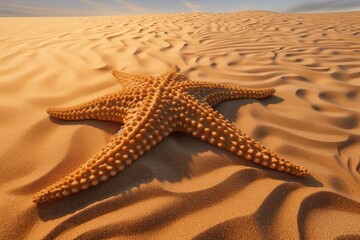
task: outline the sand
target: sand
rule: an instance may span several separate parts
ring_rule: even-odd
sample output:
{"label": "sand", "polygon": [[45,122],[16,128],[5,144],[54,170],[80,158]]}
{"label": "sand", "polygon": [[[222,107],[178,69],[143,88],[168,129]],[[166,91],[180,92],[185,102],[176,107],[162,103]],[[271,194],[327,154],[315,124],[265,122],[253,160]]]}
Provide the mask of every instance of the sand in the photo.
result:
{"label": "sand", "polygon": [[[98,17],[14,18],[0,18],[0,187],[0,239],[281,239],[359,239],[360,233],[360,12],[309,14],[282,14],[258,10],[223,14],[197,13]],[[32,201],[33,194],[71,172],[98,151],[121,128],[117,123],[94,121],[68,122],[49,118],[45,111],[48,107],[58,107],[76,104],[122,88],[109,73],[113,68],[131,73],[159,74],[176,63],[190,79],[216,82],[245,87],[275,87],[276,95],[265,100],[236,100],[223,103],[214,107],[239,128],[269,148],[292,161],[309,169],[311,177],[303,179],[264,168],[184,134],[173,134],[121,173],[102,184],[59,201],[37,206]]]}

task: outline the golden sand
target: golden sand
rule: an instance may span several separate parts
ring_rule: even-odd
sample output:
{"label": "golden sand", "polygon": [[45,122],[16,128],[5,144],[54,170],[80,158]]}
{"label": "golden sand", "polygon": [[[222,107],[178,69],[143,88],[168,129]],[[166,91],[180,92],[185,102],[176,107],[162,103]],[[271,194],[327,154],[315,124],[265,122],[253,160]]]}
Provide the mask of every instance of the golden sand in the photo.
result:
{"label": "golden sand", "polygon": [[[258,11],[220,14],[201,13],[100,17],[48,18],[0,18],[0,151],[1,217],[0,239],[105,239],[210,239],[266,238],[271,239],[324,239],[360,237],[360,182],[359,170],[360,128],[359,124],[360,86],[360,12],[312,14],[282,14]],[[90,121],[70,122],[49,118],[45,110],[50,107],[70,106],[119,90],[119,86],[109,73],[113,68],[130,73],[158,74],[168,69],[172,64],[178,64],[188,79],[253,88],[276,88],[276,95],[260,101],[246,99],[224,102],[214,108],[238,128],[280,155],[309,169],[312,177],[303,179],[263,168],[216,147],[181,133],[169,136],[121,173],[98,186],[52,203],[37,206],[31,201],[34,194],[74,170],[98,151],[120,129],[117,123]]]}

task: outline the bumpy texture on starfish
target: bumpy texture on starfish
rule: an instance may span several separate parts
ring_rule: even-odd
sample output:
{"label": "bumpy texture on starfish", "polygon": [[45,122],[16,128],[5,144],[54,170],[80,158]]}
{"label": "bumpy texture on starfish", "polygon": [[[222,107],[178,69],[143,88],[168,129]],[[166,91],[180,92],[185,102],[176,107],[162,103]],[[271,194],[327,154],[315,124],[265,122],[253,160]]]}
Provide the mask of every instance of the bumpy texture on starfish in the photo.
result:
{"label": "bumpy texture on starfish", "polygon": [[111,72],[123,86],[123,90],[115,93],[109,94],[91,101],[76,106],[64,108],[51,108],[47,110],[48,114],[54,117],[66,120],[72,120],[95,119],[120,122],[124,124],[121,129],[101,151],[82,165],[75,171],[54,184],[39,192],[33,198],[34,203],[43,203],[66,196],[99,184],[118,173],[156,145],[171,133],[182,132],[223,149],[230,151],[248,160],[266,167],[301,177],[309,175],[308,170],[289,161],[266,148],[243,133],[211,107],[221,102],[229,99],[248,98],[261,99],[273,95],[275,91],[273,88],[254,89],[235,87],[207,82],[191,81],[181,74],[178,67],[174,66],[168,72],[156,77],[152,76],[128,74],[116,71]]}

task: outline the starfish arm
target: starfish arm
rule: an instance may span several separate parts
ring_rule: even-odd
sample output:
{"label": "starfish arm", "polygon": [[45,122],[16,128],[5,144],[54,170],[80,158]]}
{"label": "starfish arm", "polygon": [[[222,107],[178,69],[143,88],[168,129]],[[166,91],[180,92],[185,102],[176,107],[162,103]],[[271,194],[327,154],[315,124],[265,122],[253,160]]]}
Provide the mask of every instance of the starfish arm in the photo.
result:
{"label": "starfish arm", "polygon": [[133,74],[125,73],[120,71],[114,70],[111,71],[112,74],[121,85],[125,88],[131,88],[136,86],[140,86],[147,82],[149,79],[153,79],[154,77],[146,75],[138,74]]}
{"label": "starfish arm", "polygon": [[51,108],[47,109],[47,112],[50,116],[65,120],[79,120],[92,119],[112,121],[121,122],[122,124],[124,118],[126,114],[126,109],[129,104],[129,99],[134,98],[131,94],[124,91],[110,94],[108,94],[102,97],[77,105],[69,107],[59,108]]}
{"label": "starfish arm", "polygon": [[216,111],[208,105],[202,104],[194,99],[188,102],[191,106],[191,110],[180,119],[183,123],[180,128],[180,131],[209,143],[223,149],[225,149],[242,157],[248,160],[268,168],[289,173],[296,176],[303,177],[309,175],[308,170],[289,161],[268,149],[245,134],[243,133]]}
{"label": "starfish arm", "polygon": [[222,84],[218,84],[206,82],[194,81],[190,81],[186,87],[187,91],[200,101],[208,103],[210,106],[214,106],[224,101],[228,100],[245,98],[262,99],[270,96],[275,93],[275,88],[260,88],[256,89],[239,87],[229,86]]}
{"label": "starfish arm", "polygon": [[124,125],[120,134],[115,134],[109,143],[98,152],[95,156],[88,160],[73,172],[52,185],[40,191],[33,196],[33,202],[38,203],[42,203],[61,198],[99,184],[105,181],[109,178],[116,175],[126,167],[136,160],[147,151],[148,151],[160,142],[164,138],[172,132],[172,125],[169,125],[165,128],[163,124],[154,124],[159,120],[164,121],[158,116],[154,115],[152,119],[146,123],[141,119],[136,117]]}

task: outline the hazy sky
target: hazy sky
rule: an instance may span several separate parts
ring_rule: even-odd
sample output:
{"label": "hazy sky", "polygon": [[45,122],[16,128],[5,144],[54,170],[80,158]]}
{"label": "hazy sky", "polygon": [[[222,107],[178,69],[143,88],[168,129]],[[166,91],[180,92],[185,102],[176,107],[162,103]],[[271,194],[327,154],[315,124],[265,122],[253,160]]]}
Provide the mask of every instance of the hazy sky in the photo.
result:
{"label": "hazy sky", "polygon": [[114,15],[154,13],[191,12],[197,11],[210,12],[230,12],[246,10],[265,10],[281,12],[314,12],[337,11],[353,11],[360,10],[360,0],[265,0],[167,0],[75,0],[63,0],[59,1],[45,0],[0,0],[0,16],[69,16],[104,15]]}

